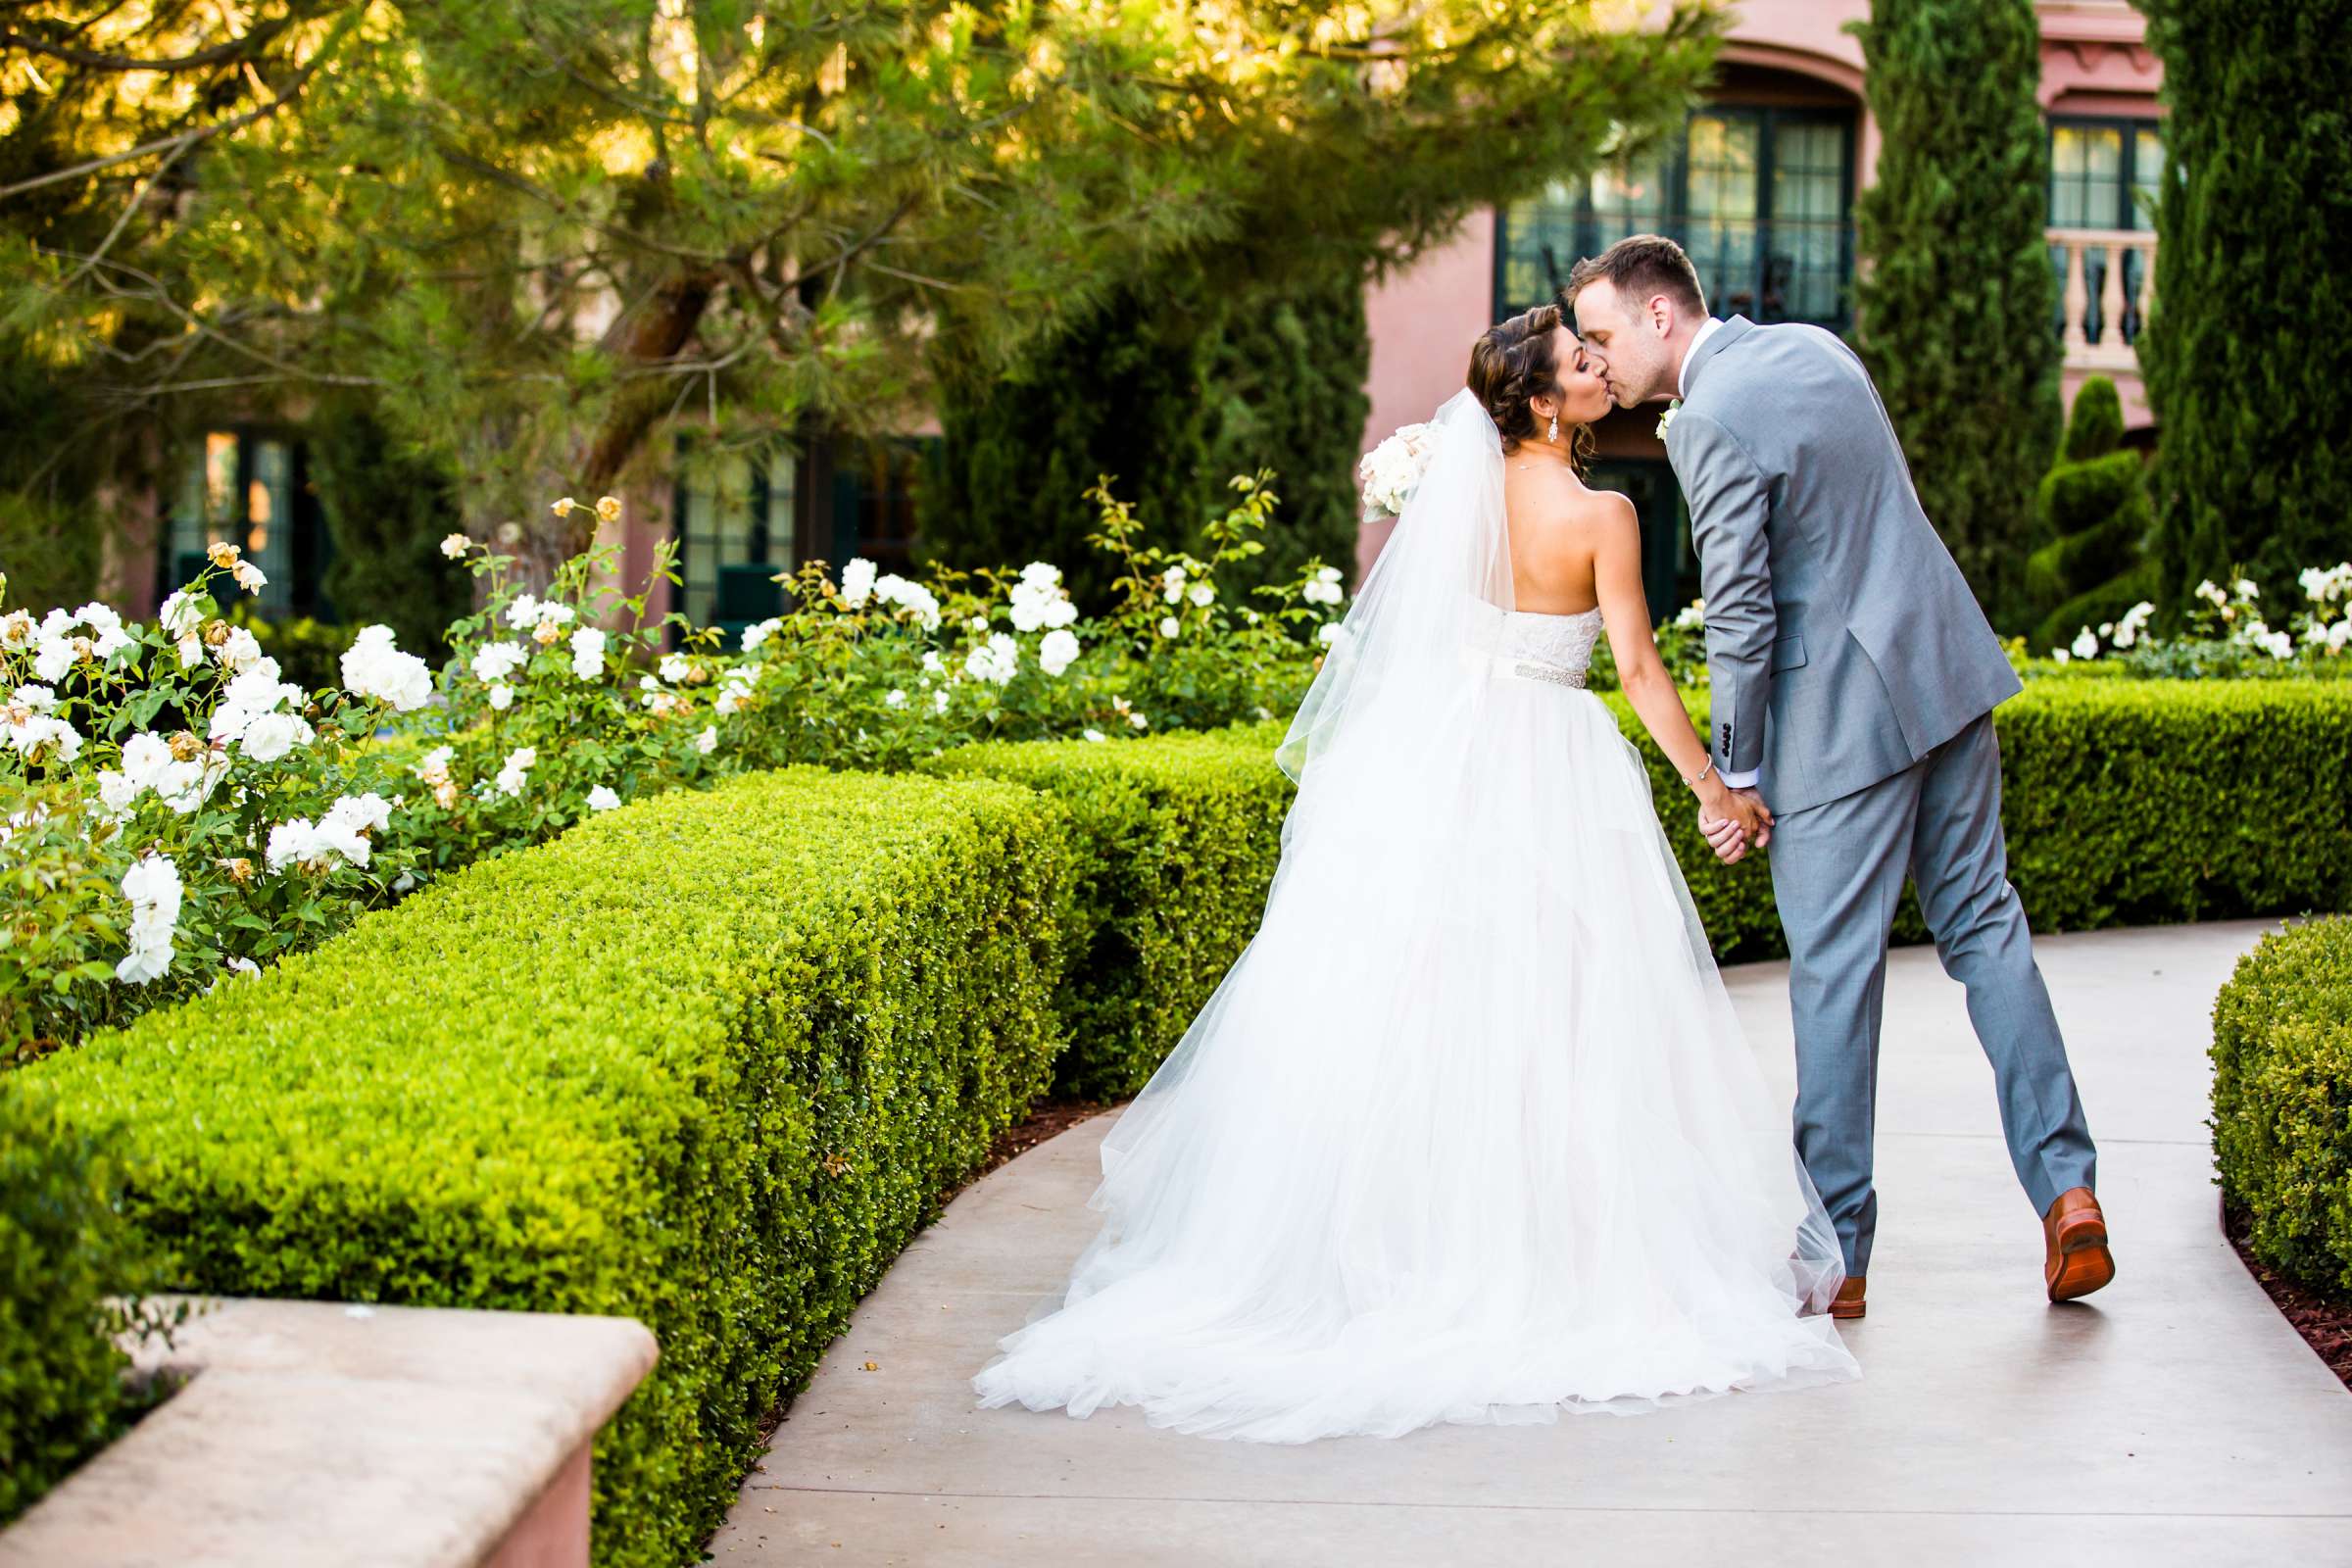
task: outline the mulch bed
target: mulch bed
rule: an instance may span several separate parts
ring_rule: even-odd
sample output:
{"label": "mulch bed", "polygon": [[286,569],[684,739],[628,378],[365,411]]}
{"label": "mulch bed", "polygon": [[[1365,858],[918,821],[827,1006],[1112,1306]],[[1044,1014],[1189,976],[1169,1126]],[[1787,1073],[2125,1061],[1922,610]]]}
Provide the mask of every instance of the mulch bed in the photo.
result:
{"label": "mulch bed", "polygon": [[2254,1257],[2247,1247],[2248,1224],[2243,1212],[2225,1211],[2224,1229],[2244,1265],[2270,1296],[2275,1305],[2348,1389],[2352,1389],[2352,1300],[2329,1298],[2277,1273]]}
{"label": "mulch bed", "polygon": [[939,1200],[943,1204],[962,1189],[1020,1154],[1084,1120],[1124,1103],[1094,1101],[1044,1103],[1035,1107],[1028,1118],[999,1133],[983,1162],[959,1182],[942,1192]]}

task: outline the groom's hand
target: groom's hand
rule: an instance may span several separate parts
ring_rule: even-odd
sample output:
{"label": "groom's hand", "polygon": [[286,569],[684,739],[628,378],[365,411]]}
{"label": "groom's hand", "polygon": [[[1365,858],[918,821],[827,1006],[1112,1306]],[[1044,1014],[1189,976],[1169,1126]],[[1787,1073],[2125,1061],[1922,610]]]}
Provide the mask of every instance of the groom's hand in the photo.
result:
{"label": "groom's hand", "polygon": [[1772,821],[1769,808],[1755,790],[1743,789],[1727,792],[1728,811],[1720,817],[1703,806],[1698,812],[1698,826],[1723,864],[1735,864],[1745,858],[1751,847],[1760,848],[1769,843]]}

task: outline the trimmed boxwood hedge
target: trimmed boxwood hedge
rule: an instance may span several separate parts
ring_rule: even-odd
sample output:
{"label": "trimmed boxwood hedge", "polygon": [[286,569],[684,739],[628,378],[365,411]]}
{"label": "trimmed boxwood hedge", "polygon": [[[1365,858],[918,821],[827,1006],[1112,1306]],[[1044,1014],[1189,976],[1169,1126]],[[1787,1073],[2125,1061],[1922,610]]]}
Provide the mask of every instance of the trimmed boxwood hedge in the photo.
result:
{"label": "trimmed boxwood hedge", "polygon": [[[2001,746],[2011,876],[2036,931],[2051,931],[2352,907],[2352,684],[2303,681],[2151,681],[2041,678],[1994,711]],[[1169,735],[1142,741],[994,744],[966,747],[932,760],[934,771],[1008,778],[1051,792],[1068,804],[1082,839],[1070,964],[1058,999],[1073,1042],[1055,1075],[1058,1092],[1115,1098],[1147,1081],[1255,929],[1278,854],[1277,827],[1292,791],[1270,758],[1286,727],[1278,721],[1202,736]],[[1764,858],[1723,867],[1698,833],[1690,795],[1618,692],[1602,695],[1647,765],[1662,820],[1721,962],[1786,956]],[[1930,940],[1914,898],[1906,894],[1894,927],[1898,944]],[[1695,719],[1704,722],[1704,691],[1686,694]]]}
{"label": "trimmed boxwood hedge", "polygon": [[2214,1011],[2214,1126],[2216,1161],[2226,1200],[2247,1214],[2251,1250],[2278,1271],[2335,1297],[2352,1297],[2352,918],[2326,918],[2266,935],[2220,993]]}
{"label": "trimmed boxwood hedge", "polygon": [[[2045,932],[2352,908],[2352,687],[2334,681],[2180,681],[2041,678],[1993,710],[2003,764],[2004,819],[2012,879],[2034,930]],[[1622,728],[1638,738],[1670,837],[1720,960],[1785,956],[1768,869],[1759,861],[1722,868],[1698,833],[1688,791],[1643,737],[1624,699],[1612,695]],[[1930,936],[1913,897],[1906,893],[1894,928],[1898,943],[1926,942]]]}
{"label": "trimmed boxwood hedge", "polygon": [[9,1091],[10,1077],[0,1077],[0,1526],[15,1518],[122,1429],[140,1401],[122,1382],[129,1360],[112,1338],[122,1319],[106,1305],[109,1296],[135,1286],[144,1269],[133,1240],[110,1201],[105,1162],[97,1139],[60,1122],[52,1109]]}
{"label": "trimmed boxwood hedge", "polygon": [[956,748],[926,764],[938,774],[992,776],[1048,791],[1069,808],[1077,841],[1073,916],[1065,923],[1070,951],[1057,1003],[1070,1043],[1055,1067],[1054,1092],[1064,1097],[1111,1099],[1134,1093],[1149,1078],[1254,932],[1279,855],[1279,828],[1293,789],[1270,760],[1284,727],[1277,724],[1110,743],[1069,742],[988,743]]}
{"label": "trimmed boxwood hedge", "polygon": [[1048,798],[1007,785],[792,769],[657,797],[582,823],[549,846],[480,863],[252,980],[236,980],[20,1073],[18,1089],[75,1126],[120,1132],[125,1210],[168,1254],[170,1282],[202,1291],[416,1304],[634,1314],[655,1331],[662,1359],[596,1443],[596,1560],[651,1568],[690,1561],[734,1496],[763,1412],[800,1380],[939,1197],[1044,1088],[1060,1038],[1053,1007],[1070,865],[1065,813]]}

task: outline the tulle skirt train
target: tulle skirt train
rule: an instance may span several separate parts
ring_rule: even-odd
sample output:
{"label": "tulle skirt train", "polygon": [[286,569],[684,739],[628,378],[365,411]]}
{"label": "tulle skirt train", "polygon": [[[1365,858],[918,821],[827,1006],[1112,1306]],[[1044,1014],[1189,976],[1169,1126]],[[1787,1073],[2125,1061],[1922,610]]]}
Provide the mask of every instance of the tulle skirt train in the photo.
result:
{"label": "tulle skirt train", "polygon": [[1655,813],[1645,770],[1602,703],[1583,689],[1506,676],[1488,681],[1427,754],[1472,757],[1432,803],[1429,777],[1367,770],[1292,821],[1261,927],[1178,1047],[1105,1138],[1093,1207],[1105,1217],[1058,1295],[1039,1304],[973,1380],[981,1403],[1088,1414],[1105,1403],[1137,1405],[1153,1426],[1267,1443],[1399,1434],[1436,1422],[1552,1422],[1563,1412],[1632,1413],[1681,1399],[1854,1378],[1858,1367],[1821,1307],[1840,1279],[1837,1242],[1791,1152],[1788,1119],[1750,1055]]}

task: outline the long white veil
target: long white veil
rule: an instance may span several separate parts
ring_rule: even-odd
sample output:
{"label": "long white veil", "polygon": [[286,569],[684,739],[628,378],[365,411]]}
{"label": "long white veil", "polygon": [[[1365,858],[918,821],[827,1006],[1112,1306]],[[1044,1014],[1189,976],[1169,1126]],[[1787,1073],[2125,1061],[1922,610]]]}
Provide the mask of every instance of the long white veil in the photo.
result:
{"label": "long white veil", "polygon": [[1387,766],[1410,766],[1416,757],[1439,762],[1427,749],[1438,717],[1475,700],[1498,648],[1503,613],[1515,605],[1503,495],[1503,456],[1498,429],[1477,397],[1466,388],[1442,406],[1432,420],[1435,449],[1422,478],[1349,610],[1275,758],[1280,767],[1307,790],[1311,772],[1341,748],[1361,755],[1378,752]]}

